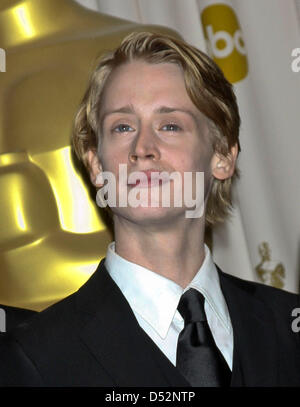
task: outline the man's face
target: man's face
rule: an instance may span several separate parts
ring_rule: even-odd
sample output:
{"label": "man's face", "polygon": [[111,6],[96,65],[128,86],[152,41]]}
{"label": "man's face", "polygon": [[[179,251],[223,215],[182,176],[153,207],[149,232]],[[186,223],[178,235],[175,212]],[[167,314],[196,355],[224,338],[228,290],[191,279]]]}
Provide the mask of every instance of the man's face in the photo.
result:
{"label": "man's face", "polygon": [[[105,87],[100,115],[101,119],[101,139],[99,145],[99,157],[102,170],[111,172],[116,175],[117,185],[117,201],[119,186],[119,164],[127,164],[128,176],[131,172],[150,170],[165,171],[169,174],[175,171],[179,172],[184,180],[184,172],[205,172],[205,189],[208,190],[211,174],[211,162],[213,155],[211,144],[209,140],[209,131],[206,118],[196,107],[190,99],[187,93],[181,69],[176,65],[171,63],[151,64],[141,61],[135,61],[121,66],[112,73]],[[175,216],[184,216],[186,209],[184,205],[180,208],[173,205],[169,208],[163,207],[160,203],[159,207],[120,207],[112,208],[113,214],[135,222],[149,223],[167,221],[173,221]],[[174,194],[174,182],[170,181],[171,198]],[[148,190],[150,195],[151,184]]]}

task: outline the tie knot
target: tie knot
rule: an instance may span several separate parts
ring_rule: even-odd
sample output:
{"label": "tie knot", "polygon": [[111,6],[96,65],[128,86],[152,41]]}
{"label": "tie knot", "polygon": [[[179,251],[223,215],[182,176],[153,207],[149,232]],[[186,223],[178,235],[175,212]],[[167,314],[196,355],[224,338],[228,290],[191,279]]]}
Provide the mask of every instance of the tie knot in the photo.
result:
{"label": "tie knot", "polygon": [[190,289],[182,295],[178,305],[178,310],[184,320],[186,325],[191,322],[206,321],[206,317],[204,309],[204,297],[201,293],[194,289]]}

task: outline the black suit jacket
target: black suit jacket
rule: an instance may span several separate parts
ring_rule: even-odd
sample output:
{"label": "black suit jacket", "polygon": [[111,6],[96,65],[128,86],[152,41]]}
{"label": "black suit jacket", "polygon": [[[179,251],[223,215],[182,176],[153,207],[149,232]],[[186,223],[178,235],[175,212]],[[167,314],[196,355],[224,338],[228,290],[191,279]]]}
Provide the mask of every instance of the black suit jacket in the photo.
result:
{"label": "black suit jacket", "polygon": [[0,304],[0,310],[3,310],[5,314],[5,328],[4,332],[8,331],[12,329],[28,318],[36,313],[36,311],[15,307]]}
{"label": "black suit jacket", "polygon": [[[0,343],[0,385],[45,386],[167,386],[190,386],[183,377],[143,330],[139,325],[127,301],[108,273],[102,259],[97,270],[85,284],[75,293],[34,316],[1,338]],[[292,331],[292,310],[300,306],[299,296],[259,284],[246,281],[230,276],[219,270],[221,287],[227,303],[233,327],[234,339],[233,368],[231,386],[300,386],[300,335]]]}

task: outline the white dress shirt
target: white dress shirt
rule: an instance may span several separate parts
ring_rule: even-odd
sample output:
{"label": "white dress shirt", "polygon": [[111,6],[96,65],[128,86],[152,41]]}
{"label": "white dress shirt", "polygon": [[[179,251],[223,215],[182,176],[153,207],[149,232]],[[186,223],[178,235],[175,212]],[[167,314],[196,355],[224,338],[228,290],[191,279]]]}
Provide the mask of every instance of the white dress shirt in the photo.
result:
{"label": "white dress shirt", "polygon": [[184,321],[177,309],[181,295],[190,288],[198,290],[205,298],[204,306],[208,323],[216,344],[224,357],[228,365],[232,371],[233,339],[233,331],[227,306],[221,290],[217,269],[213,262],[209,248],[205,244],[205,258],[202,265],[189,285],[184,289],[173,281],[139,265],[126,260],[115,252],[115,242],[112,242],[108,247],[105,263],[107,270],[126,298],[140,326],[174,365],[176,367],[176,359],[177,343],[179,334],[184,327]]}

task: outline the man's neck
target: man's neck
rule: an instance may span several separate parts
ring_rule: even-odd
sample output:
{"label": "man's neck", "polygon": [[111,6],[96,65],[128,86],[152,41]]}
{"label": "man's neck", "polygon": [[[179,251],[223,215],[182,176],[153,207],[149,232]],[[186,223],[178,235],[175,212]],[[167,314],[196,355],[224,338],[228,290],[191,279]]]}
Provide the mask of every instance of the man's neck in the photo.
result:
{"label": "man's neck", "polygon": [[127,260],[151,270],[175,282],[183,288],[187,286],[192,280],[204,261],[205,254],[204,245],[204,226],[201,220],[191,222],[187,220],[183,225],[177,225],[173,224],[170,228],[162,228],[160,224],[157,229],[138,226],[128,222],[120,221],[116,218],[114,223],[115,231],[116,253]]}

